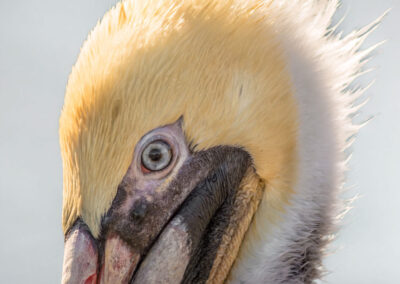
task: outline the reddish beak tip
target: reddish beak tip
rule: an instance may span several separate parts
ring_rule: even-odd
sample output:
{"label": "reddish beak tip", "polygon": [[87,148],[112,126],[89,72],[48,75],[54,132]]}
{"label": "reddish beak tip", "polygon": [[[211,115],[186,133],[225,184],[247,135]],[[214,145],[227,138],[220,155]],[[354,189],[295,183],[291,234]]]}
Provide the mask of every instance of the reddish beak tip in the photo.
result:
{"label": "reddish beak tip", "polygon": [[80,227],[78,227],[72,232],[71,232],[66,241],[64,247],[64,258],[63,263],[62,284],[70,284],[75,283],[83,284],[96,283],[97,279],[98,254],[97,247],[93,239],[88,232]]}
{"label": "reddish beak tip", "polygon": [[96,284],[97,282],[97,274],[94,274],[92,275],[87,279],[86,280],[84,283],[85,284]]}
{"label": "reddish beak tip", "polygon": [[[133,273],[140,259],[140,254],[132,250],[130,246],[124,242],[121,238],[115,235],[107,237],[105,244],[105,248],[102,261],[98,259],[99,254],[96,242],[84,226],[77,225],[67,237],[64,248],[64,258],[62,280],[61,284],[68,284],[127,283],[131,280]],[[98,268],[101,263],[101,269]]]}

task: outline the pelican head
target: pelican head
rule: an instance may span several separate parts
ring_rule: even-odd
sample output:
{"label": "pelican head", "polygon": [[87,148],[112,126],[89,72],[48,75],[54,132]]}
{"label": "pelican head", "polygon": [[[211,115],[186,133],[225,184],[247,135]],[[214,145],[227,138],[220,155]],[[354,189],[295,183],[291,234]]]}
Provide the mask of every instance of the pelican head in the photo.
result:
{"label": "pelican head", "polygon": [[340,209],[337,194],[342,185],[348,139],[357,129],[349,117],[357,110],[351,106],[358,93],[348,91],[348,86],[360,71],[366,52],[358,52],[359,46],[374,25],[342,38],[329,26],[338,1],[222,0],[157,0],[143,1],[125,0],[109,11],[88,36],[69,78],[60,123],[60,140],[63,163],[63,209],[62,220],[65,242],[62,283],[262,283],[310,283],[322,275],[321,258],[335,226],[336,216]]}

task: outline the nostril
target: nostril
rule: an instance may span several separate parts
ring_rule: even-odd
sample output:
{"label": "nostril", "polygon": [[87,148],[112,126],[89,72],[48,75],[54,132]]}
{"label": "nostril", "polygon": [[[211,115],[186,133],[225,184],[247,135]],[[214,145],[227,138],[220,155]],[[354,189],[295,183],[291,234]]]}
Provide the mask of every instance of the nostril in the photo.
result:
{"label": "nostril", "polygon": [[144,199],[140,199],[136,201],[135,201],[131,210],[130,215],[133,220],[141,219],[146,215],[147,209],[147,201]]}

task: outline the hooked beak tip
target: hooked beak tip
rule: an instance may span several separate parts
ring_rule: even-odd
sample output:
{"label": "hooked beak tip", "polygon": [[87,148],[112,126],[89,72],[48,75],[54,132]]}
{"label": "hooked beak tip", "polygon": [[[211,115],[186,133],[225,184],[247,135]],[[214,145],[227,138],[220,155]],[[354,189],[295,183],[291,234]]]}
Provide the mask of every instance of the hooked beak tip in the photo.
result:
{"label": "hooked beak tip", "polygon": [[[115,235],[111,235],[106,238],[103,259],[99,261],[99,255],[96,242],[82,223],[77,223],[74,229],[67,237],[64,248],[64,255],[62,279],[61,284],[73,284],[120,283],[128,283],[132,277],[134,271],[140,259],[140,254],[136,252],[120,238]],[[99,263],[101,263],[101,269],[99,269]]]}
{"label": "hooked beak tip", "polygon": [[64,254],[62,278],[61,284],[74,283],[91,284],[96,283],[97,279],[98,253],[97,247],[93,239],[87,231],[80,226],[79,226],[69,234],[64,246]]}

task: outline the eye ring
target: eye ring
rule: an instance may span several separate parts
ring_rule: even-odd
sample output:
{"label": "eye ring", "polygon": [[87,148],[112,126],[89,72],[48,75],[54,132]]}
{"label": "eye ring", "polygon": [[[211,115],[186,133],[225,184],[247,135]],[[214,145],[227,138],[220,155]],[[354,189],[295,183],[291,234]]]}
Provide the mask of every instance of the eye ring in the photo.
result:
{"label": "eye ring", "polygon": [[146,146],[142,152],[141,157],[141,162],[143,172],[151,172],[160,171],[168,167],[173,159],[173,155],[171,146],[163,140],[156,140],[151,142]]}

